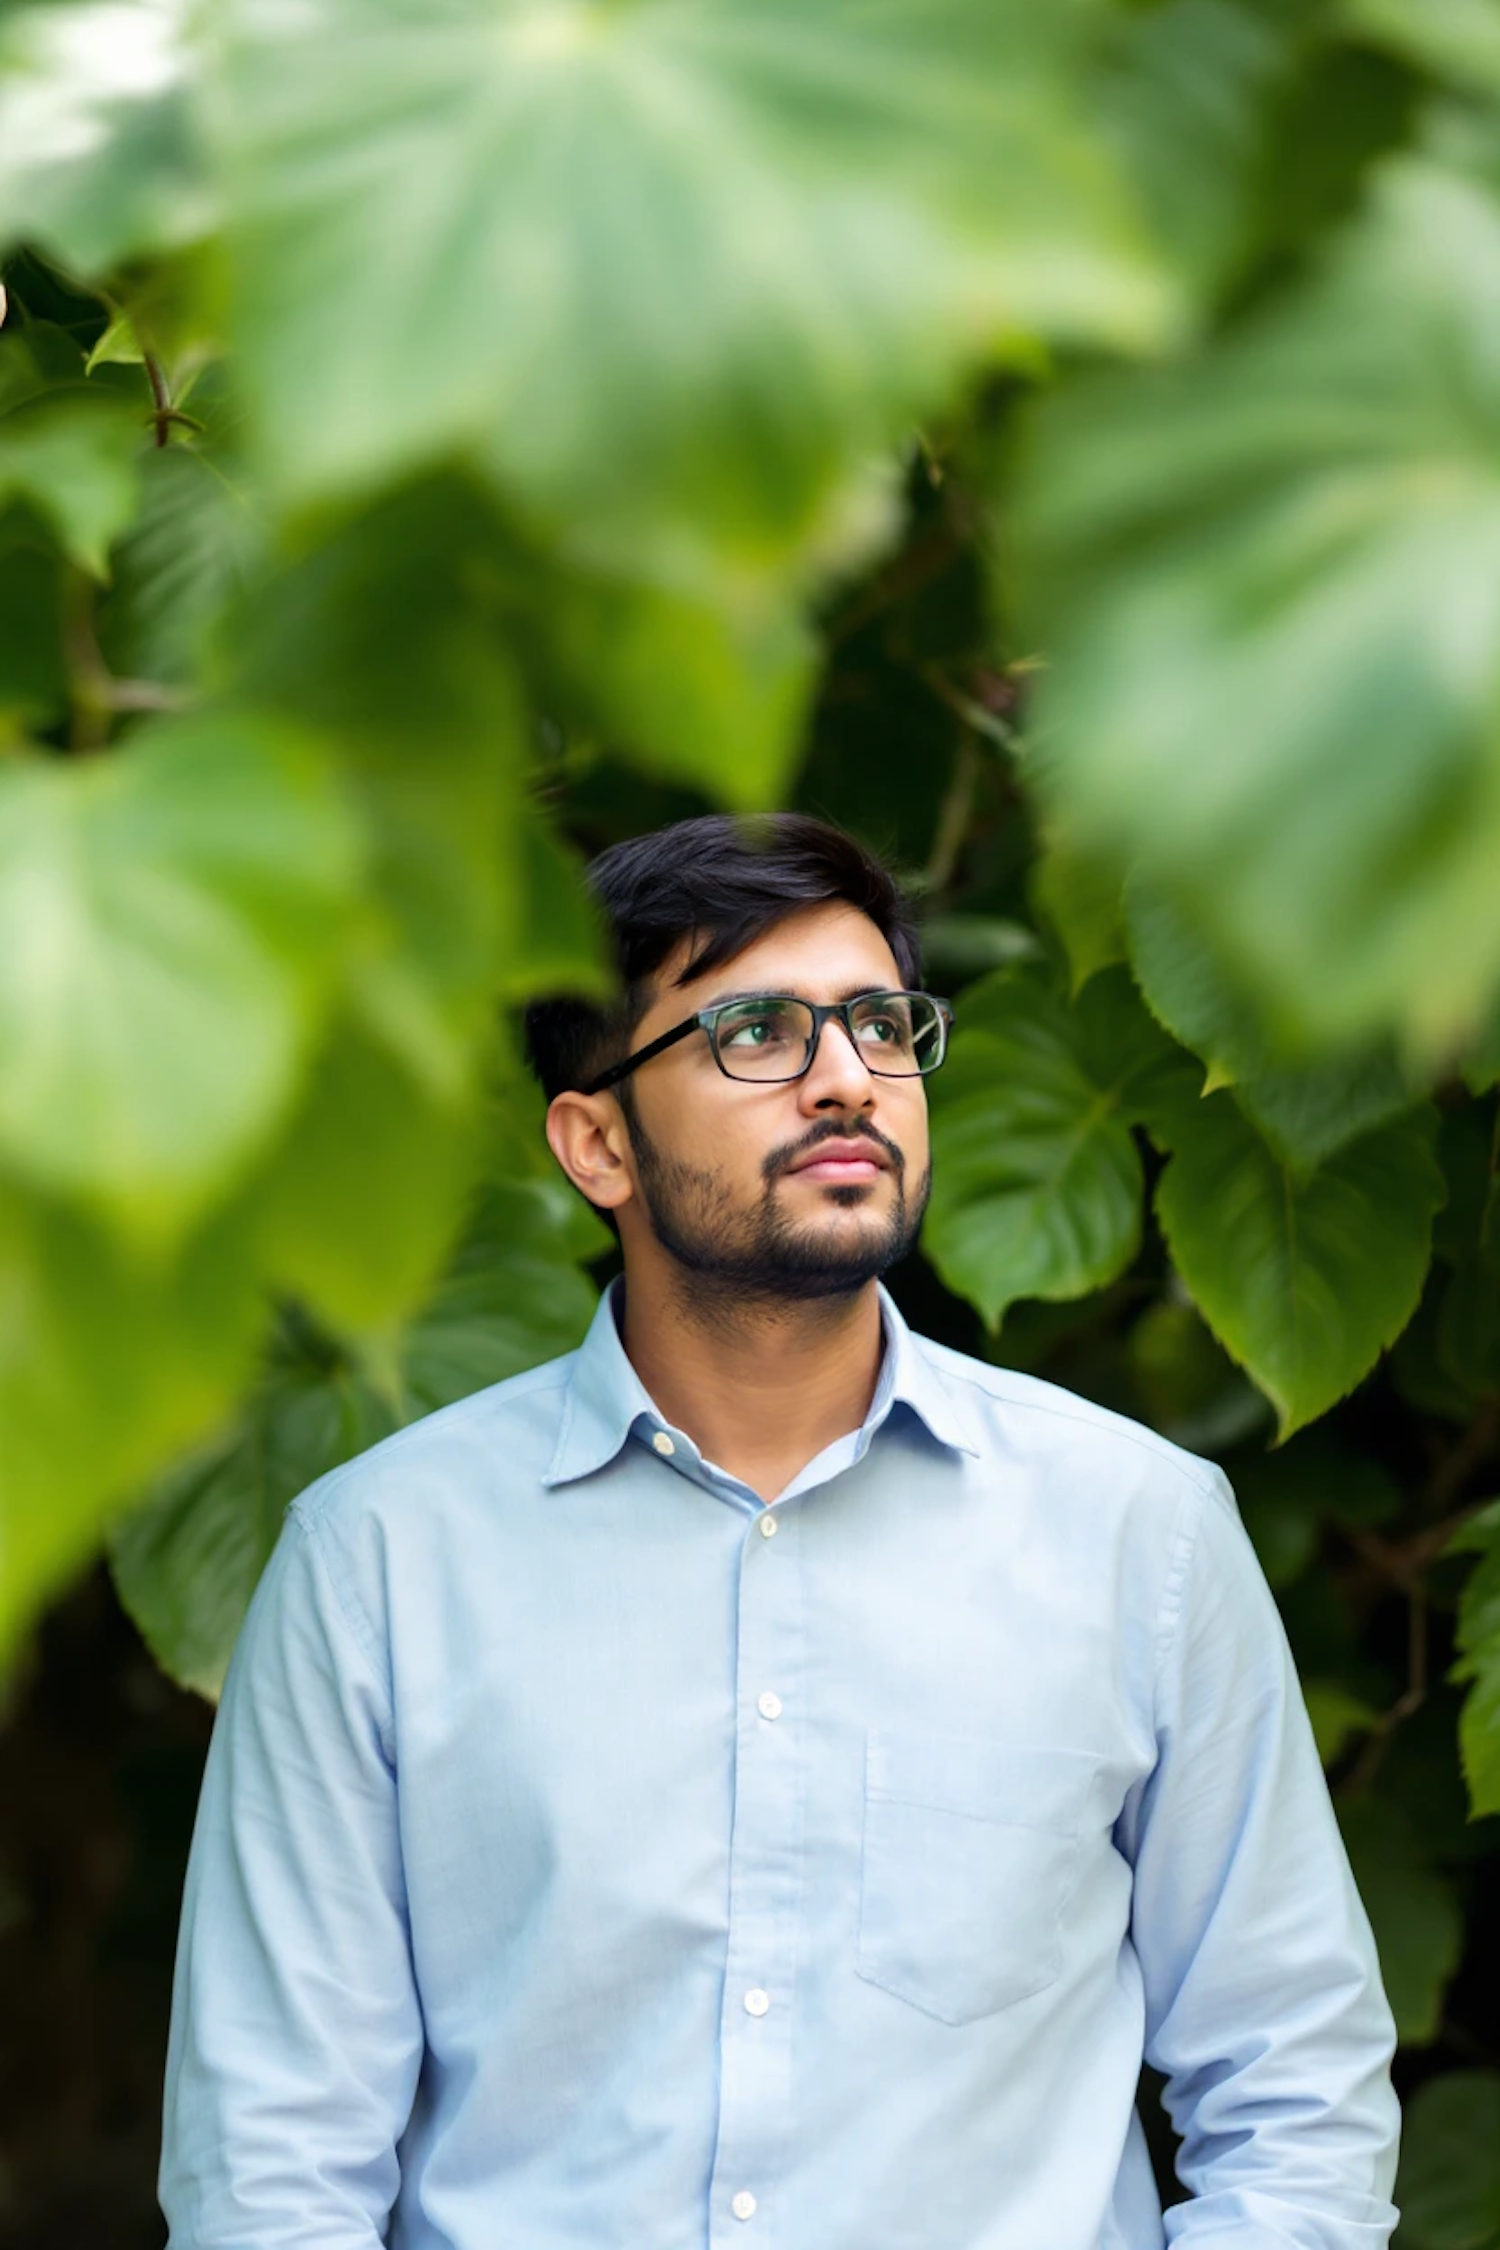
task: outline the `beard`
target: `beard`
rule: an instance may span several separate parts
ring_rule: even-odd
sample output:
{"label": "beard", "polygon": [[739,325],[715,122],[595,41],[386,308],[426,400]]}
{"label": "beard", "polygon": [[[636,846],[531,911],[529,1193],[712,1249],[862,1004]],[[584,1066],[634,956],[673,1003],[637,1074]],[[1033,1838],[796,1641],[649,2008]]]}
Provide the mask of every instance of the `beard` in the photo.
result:
{"label": "beard", "polygon": [[[642,1199],[656,1239],[677,1264],[695,1300],[723,1308],[736,1303],[795,1304],[852,1296],[892,1267],[914,1248],[930,1191],[930,1165],[908,1196],[904,1156],[898,1147],[870,1125],[828,1121],[763,1159],[761,1195],[750,1207],[737,1204],[721,1172],[664,1155],[636,1123],[632,1135]],[[842,1233],[805,1221],[793,1224],[775,1199],[778,1184],[796,1162],[823,1140],[869,1137],[886,1156],[895,1193],[889,1215]],[[872,1193],[866,1185],[829,1186],[822,1191],[837,1208],[857,1209]]]}

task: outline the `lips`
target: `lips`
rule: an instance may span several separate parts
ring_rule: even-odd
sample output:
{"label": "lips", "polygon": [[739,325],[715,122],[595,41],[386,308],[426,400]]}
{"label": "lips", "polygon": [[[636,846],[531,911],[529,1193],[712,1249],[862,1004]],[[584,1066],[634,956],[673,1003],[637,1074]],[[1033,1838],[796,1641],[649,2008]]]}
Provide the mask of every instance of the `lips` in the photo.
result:
{"label": "lips", "polygon": [[815,1182],[844,1185],[872,1181],[891,1168],[883,1151],[867,1140],[853,1141],[824,1141],[788,1169]]}

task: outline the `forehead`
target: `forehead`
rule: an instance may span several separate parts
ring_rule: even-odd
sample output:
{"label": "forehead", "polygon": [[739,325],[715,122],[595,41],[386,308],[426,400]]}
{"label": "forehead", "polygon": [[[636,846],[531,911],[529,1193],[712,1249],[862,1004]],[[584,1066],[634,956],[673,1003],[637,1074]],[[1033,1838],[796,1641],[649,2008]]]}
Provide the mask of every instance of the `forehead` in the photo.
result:
{"label": "forehead", "polygon": [[746,991],[782,990],[816,1000],[832,1000],[863,988],[896,988],[903,982],[891,946],[873,922],[854,906],[836,903],[802,909],[780,921],[732,959],[679,987],[673,981],[690,955],[686,942],[663,964],[657,991],[676,1005],[703,1007],[726,995]]}

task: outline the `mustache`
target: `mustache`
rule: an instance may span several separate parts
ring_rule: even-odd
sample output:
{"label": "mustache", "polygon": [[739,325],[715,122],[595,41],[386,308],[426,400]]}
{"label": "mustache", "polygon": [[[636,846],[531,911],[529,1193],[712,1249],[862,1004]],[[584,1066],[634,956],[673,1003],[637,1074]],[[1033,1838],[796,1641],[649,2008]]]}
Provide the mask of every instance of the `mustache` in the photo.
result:
{"label": "mustache", "polygon": [[819,1145],[830,1140],[846,1141],[861,1137],[870,1138],[885,1154],[899,1188],[904,1183],[905,1159],[898,1145],[865,1120],[842,1122],[831,1120],[821,1121],[796,1141],[773,1150],[763,1159],[761,1169],[764,1182],[768,1186]]}

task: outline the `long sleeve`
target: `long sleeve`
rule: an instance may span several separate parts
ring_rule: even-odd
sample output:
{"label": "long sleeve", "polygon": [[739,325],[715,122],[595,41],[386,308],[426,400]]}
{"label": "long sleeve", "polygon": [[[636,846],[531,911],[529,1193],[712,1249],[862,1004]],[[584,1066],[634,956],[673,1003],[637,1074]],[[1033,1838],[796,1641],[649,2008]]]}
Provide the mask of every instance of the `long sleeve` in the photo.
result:
{"label": "long sleeve", "polygon": [[1384,2250],[1397,2215],[1391,2204],[1399,2117],[1387,2070],[1395,2039],[1368,1924],[1348,1867],[1279,1616],[1223,1479],[1190,1508],[1182,1525],[1158,1629],[1158,1763],[1143,1795],[1134,1845],[1133,1937],[1145,1979],[1147,2061],[1166,2075],[1166,2103],[1182,2140],[1178,2171],[1193,2199],[1167,2212],[1167,2238],[1197,2250]]}
{"label": "long sleeve", "polygon": [[168,2058],[161,2196],[175,2250],[372,2250],[383,2241],[398,2182],[396,2143],[410,2111],[423,2045],[408,1942],[386,1691],[371,1641],[308,1530],[294,1512],[250,1610],[215,1726],[188,1869]]}

